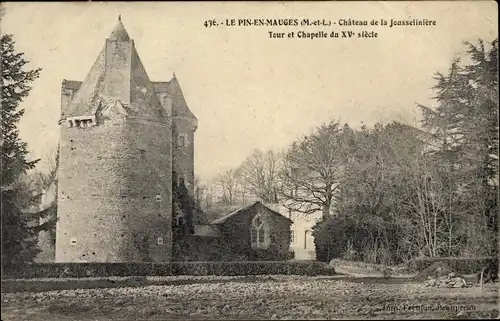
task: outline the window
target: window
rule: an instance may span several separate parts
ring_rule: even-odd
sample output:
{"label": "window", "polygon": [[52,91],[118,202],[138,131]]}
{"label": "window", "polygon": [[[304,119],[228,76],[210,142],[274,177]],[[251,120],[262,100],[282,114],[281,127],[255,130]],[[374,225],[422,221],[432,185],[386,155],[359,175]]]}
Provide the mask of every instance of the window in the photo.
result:
{"label": "window", "polygon": [[251,242],[252,248],[263,249],[268,249],[270,241],[269,231],[269,227],[260,215],[256,215],[252,221],[251,232]]}
{"label": "window", "polygon": [[158,237],[157,240],[157,244],[159,245],[163,245],[164,244],[164,240],[163,237]]}
{"label": "window", "polygon": [[294,230],[291,230],[291,243],[294,244],[296,243],[295,232]]}
{"label": "window", "polygon": [[184,185],[185,185],[185,182],[183,177],[180,177],[179,180],[179,186]]}
{"label": "window", "polygon": [[77,244],[77,240],[76,237],[72,237],[70,240],[70,244],[72,245],[76,245]]}
{"label": "window", "polygon": [[310,230],[306,230],[305,232],[304,245],[304,249],[313,249],[314,245],[314,243],[311,231]]}
{"label": "window", "polygon": [[185,133],[180,133],[179,132],[177,142],[178,140],[178,146],[181,147],[185,147],[189,146],[189,144],[188,135]]}
{"label": "window", "polygon": [[161,202],[162,200],[161,195],[159,194],[157,194],[155,200],[156,198],[156,202]]}

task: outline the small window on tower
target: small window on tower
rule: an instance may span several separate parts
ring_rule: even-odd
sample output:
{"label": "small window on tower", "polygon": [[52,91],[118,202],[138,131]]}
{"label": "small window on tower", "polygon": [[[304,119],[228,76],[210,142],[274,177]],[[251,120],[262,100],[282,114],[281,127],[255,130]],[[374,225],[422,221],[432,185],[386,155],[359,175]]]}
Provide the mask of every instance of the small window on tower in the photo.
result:
{"label": "small window on tower", "polygon": [[70,240],[70,244],[72,245],[76,245],[77,243],[77,238],[76,237],[72,237]]}
{"label": "small window on tower", "polygon": [[183,177],[180,177],[179,180],[179,185],[185,185],[185,182]]}
{"label": "small window on tower", "polygon": [[158,237],[157,240],[157,244],[159,245],[163,245],[164,244],[164,240],[163,237]]}
{"label": "small window on tower", "polygon": [[178,138],[178,146],[180,147],[184,147],[185,145],[185,138],[181,133]]}
{"label": "small window on tower", "polygon": [[156,202],[161,202],[162,200],[161,196],[162,195],[158,194],[156,196]]}
{"label": "small window on tower", "polygon": [[184,133],[179,133],[178,136],[178,146],[182,147],[186,147],[189,146],[189,138],[188,134]]}

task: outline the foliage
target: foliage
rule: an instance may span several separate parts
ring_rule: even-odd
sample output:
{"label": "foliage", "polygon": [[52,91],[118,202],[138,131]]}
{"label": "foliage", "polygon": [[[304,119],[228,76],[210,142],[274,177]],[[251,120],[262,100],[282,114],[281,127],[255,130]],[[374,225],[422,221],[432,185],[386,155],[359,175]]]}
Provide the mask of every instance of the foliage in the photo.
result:
{"label": "foliage", "polygon": [[335,196],[336,216],[326,218],[317,225],[314,231],[318,257],[322,260],[342,258],[373,263],[396,264],[418,257],[466,256],[495,255],[497,246],[498,222],[498,116],[497,40],[492,43],[488,51],[480,40],[478,46],[467,43],[467,53],[472,63],[463,65],[459,60],[453,61],[448,75],[437,74],[436,97],[437,106],[433,108],[418,105],[423,114],[423,130],[398,123],[376,124],[371,128],[364,127],[352,133],[349,147],[350,157],[344,168],[345,177]]}
{"label": "foliage", "polygon": [[423,125],[435,135],[440,143],[432,155],[445,168],[452,180],[452,189],[461,197],[461,202],[453,202],[454,212],[462,214],[459,218],[465,223],[462,227],[461,252],[466,255],[471,253],[489,255],[497,252],[498,216],[498,54],[498,41],[494,40],[487,49],[483,41],[479,40],[478,44],[465,43],[470,64],[462,64],[459,58],[453,61],[447,75],[436,74],[437,108],[431,108],[420,105],[424,118]]}
{"label": "foliage", "polygon": [[172,212],[173,250],[173,257],[176,258],[181,257],[190,252],[189,242],[187,240],[190,235],[194,234],[194,227],[193,218],[196,212],[195,204],[193,199],[182,180],[178,185],[175,179],[172,182]]}
{"label": "foliage", "polygon": [[16,278],[49,278],[72,277],[99,277],[122,276],[159,276],[182,275],[258,275],[275,274],[298,275],[327,275],[333,272],[325,268],[325,264],[318,262],[276,261],[261,262],[255,261],[234,261],[232,262],[179,262],[157,263],[59,263],[33,264],[11,272],[9,277]]}
{"label": "foliage", "polygon": [[15,51],[15,43],[11,35],[2,35],[0,40],[1,46],[1,87],[2,92],[1,103],[1,175],[2,179],[1,186],[2,222],[2,267],[10,267],[27,262],[32,261],[38,252],[36,248],[36,230],[29,226],[29,218],[23,213],[26,209],[33,205],[36,195],[33,195],[23,187],[22,176],[35,167],[37,160],[31,161],[27,159],[28,153],[27,144],[20,139],[17,125],[24,113],[24,109],[18,109],[19,105],[29,94],[32,82],[38,78],[41,69],[26,70],[26,66],[29,62],[24,57],[24,53]]}
{"label": "foliage", "polygon": [[317,260],[327,262],[334,258],[342,258],[348,260],[365,262],[379,264],[389,264],[389,265],[401,263],[398,259],[397,255],[399,246],[398,239],[392,236],[401,233],[401,227],[376,217],[369,217],[357,214],[350,216],[343,215],[337,216],[329,216],[317,223],[313,230],[313,234],[316,247]]}
{"label": "foliage", "polygon": [[296,212],[310,214],[319,211],[326,215],[330,214],[334,195],[346,178],[344,169],[349,157],[352,132],[348,125],[341,126],[338,122],[333,121],[319,127],[311,134],[292,144],[285,156],[284,167],[280,174],[282,187],[280,192],[285,207]]}
{"label": "foliage", "polygon": [[496,261],[498,265],[498,259],[491,257],[472,257],[468,258],[464,257],[440,257],[432,258],[426,257],[424,258],[416,258],[412,260],[407,263],[408,267],[414,271],[422,271],[437,262],[441,262],[445,263],[452,270],[458,273],[465,274],[475,274],[488,264],[492,260]]}

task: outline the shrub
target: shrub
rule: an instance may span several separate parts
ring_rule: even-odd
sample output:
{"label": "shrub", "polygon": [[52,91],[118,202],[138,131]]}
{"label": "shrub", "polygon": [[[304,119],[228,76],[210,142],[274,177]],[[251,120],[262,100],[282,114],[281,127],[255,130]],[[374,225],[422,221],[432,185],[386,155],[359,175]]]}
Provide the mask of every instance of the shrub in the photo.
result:
{"label": "shrub", "polygon": [[319,261],[328,262],[334,258],[341,258],[345,260],[360,261],[369,263],[395,265],[404,262],[400,252],[408,253],[408,251],[401,249],[401,243],[398,238],[402,233],[401,227],[394,223],[385,220],[379,217],[362,215],[354,213],[351,215],[328,216],[314,226],[313,234],[316,247],[316,256]]}
{"label": "shrub", "polygon": [[333,271],[325,268],[326,264],[319,262],[277,261],[242,261],[220,262],[178,262],[156,263],[41,263],[28,265],[21,269],[10,271],[5,278],[14,278],[18,279],[29,278],[64,278],[105,277],[118,276],[122,277],[131,276],[162,276],[183,275],[204,276],[208,275],[227,276],[254,275],[282,274],[293,275],[327,275],[333,273]]}
{"label": "shrub", "polygon": [[414,271],[422,271],[426,268],[437,262],[441,262],[445,263],[454,271],[461,274],[473,274],[478,272],[492,260],[494,260],[498,263],[498,258],[488,257],[475,257],[470,258],[452,257],[436,257],[432,258],[424,257],[422,258],[417,258],[412,260],[407,263],[408,267]]}

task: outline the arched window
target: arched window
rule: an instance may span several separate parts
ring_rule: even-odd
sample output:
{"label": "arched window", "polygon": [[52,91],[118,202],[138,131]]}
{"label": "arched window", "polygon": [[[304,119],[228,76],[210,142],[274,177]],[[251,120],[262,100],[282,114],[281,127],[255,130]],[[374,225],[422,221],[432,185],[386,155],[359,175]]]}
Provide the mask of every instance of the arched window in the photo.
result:
{"label": "arched window", "polygon": [[310,230],[306,230],[305,232],[304,245],[304,249],[312,249],[314,246],[314,242],[311,231]]}
{"label": "arched window", "polygon": [[270,241],[269,228],[268,224],[264,221],[260,215],[256,215],[252,221],[251,232],[251,242],[252,248],[263,249],[268,249]]}

